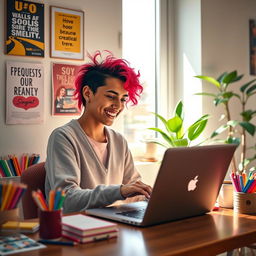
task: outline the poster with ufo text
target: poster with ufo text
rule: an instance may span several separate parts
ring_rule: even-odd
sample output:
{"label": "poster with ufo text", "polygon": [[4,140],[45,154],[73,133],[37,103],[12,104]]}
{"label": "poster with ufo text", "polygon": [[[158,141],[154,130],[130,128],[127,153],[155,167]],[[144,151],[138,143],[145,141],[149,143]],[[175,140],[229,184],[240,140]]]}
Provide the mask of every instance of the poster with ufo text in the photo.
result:
{"label": "poster with ufo text", "polygon": [[44,57],[44,51],[45,47],[44,40],[44,4],[22,0],[6,0],[6,42],[5,40],[6,54],[8,55],[12,55],[40,57]]}
{"label": "poster with ufo text", "polygon": [[43,105],[44,93],[44,78],[43,65],[39,63],[35,63],[19,62],[8,61],[6,64],[6,121],[7,124],[41,124],[43,121],[44,112],[43,114],[44,107]]}

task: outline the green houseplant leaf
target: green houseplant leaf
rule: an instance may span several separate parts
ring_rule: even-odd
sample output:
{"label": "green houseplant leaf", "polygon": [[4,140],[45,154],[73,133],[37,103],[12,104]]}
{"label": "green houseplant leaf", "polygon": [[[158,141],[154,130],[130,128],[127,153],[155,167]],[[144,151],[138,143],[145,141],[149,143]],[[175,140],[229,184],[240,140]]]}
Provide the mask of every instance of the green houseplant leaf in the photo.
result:
{"label": "green houseplant leaf", "polygon": [[216,87],[220,88],[221,85],[218,81],[211,77],[207,76],[194,76],[201,79],[202,79],[211,83],[215,85]]}
{"label": "green houseplant leaf", "polygon": [[178,116],[176,116],[172,118],[167,121],[168,130],[172,132],[176,133],[181,129],[183,122],[183,120]]}
{"label": "green houseplant leaf", "polygon": [[209,115],[204,115],[188,128],[188,137],[191,141],[196,139],[196,138],[200,136],[201,132],[202,133],[205,128],[208,121]]}
{"label": "green houseplant leaf", "polygon": [[174,146],[173,139],[165,133],[165,132],[158,128],[149,128],[147,129],[153,130],[161,134],[161,136],[165,139],[167,143],[173,146]]}
{"label": "green houseplant leaf", "polygon": [[254,136],[255,132],[255,125],[251,124],[253,123],[245,122],[239,122],[239,125],[243,128],[252,136]]}
{"label": "green houseplant leaf", "polygon": [[[202,133],[206,126],[209,115],[205,115],[200,118],[189,127],[187,132],[185,134],[184,132],[184,128],[183,115],[184,117],[183,104],[181,100],[177,105],[174,112],[174,116],[168,120],[167,120],[162,116],[156,113],[152,113],[162,121],[165,127],[166,132],[162,130],[157,127],[147,128],[154,131],[155,131],[160,134],[161,134],[162,138],[166,141],[168,145],[172,147],[189,146],[191,141],[195,139]],[[153,142],[163,146],[167,146],[162,143],[157,142],[157,140],[153,141]]]}

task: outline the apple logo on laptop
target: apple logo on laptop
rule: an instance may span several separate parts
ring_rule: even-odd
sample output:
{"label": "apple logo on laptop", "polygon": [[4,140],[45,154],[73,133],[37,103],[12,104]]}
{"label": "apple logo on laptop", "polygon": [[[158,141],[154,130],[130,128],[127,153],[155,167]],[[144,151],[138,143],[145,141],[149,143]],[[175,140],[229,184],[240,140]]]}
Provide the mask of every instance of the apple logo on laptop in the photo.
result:
{"label": "apple logo on laptop", "polygon": [[195,176],[195,178],[189,181],[188,186],[188,191],[194,191],[196,189],[197,185],[196,184],[198,181],[198,176],[199,175]]}

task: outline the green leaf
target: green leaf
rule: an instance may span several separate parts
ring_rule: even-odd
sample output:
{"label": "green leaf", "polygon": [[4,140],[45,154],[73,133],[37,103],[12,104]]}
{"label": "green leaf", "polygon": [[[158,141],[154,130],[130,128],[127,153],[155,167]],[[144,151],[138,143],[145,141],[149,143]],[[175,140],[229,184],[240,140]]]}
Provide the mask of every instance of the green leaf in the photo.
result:
{"label": "green leaf", "polygon": [[214,102],[215,106],[219,105],[219,104],[228,102],[229,99],[223,98],[225,99],[221,98],[215,98],[213,102]]}
{"label": "green leaf", "polygon": [[193,95],[197,95],[208,96],[217,97],[217,95],[212,93],[205,93],[201,92],[203,93],[196,93]]}
{"label": "green leaf", "polygon": [[171,132],[169,129],[167,122],[167,120],[165,118],[158,114],[154,112],[151,112],[156,116],[158,117],[156,118],[159,118],[165,126],[166,130],[169,132]]}
{"label": "green leaf", "polygon": [[240,91],[243,92],[247,89],[247,87],[255,81],[256,81],[256,79],[254,79],[245,84],[240,87]]}
{"label": "green leaf", "polygon": [[223,82],[223,78],[229,73],[225,72],[224,73],[220,75],[217,79],[218,82],[221,83]]}
{"label": "green leaf", "polygon": [[234,144],[239,145],[241,141],[240,138],[229,136],[225,141],[225,143],[230,144]]}
{"label": "green leaf", "polygon": [[248,95],[255,91],[256,89],[256,84],[255,84],[251,86],[246,92],[247,96]]}
{"label": "green leaf", "polygon": [[223,76],[222,82],[226,84],[232,83],[237,77],[237,71],[235,71],[228,73],[224,78]]}
{"label": "green leaf", "polygon": [[210,82],[212,84],[213,84],[218,88],[220,88],[220,83],[218,81],[211,77],[207,76],[194,76],[196,77],[203,80]]}
{"label": "green leaf", "polygon": [[181,129],[183,122],[183,120],[178,116],[176,116],[172,118],[167,121],[168,130],[170,130],[172,132],[176,133]]}
{"label": "green leaf", "polygon": [[178,139],[182,139],[184,136],[184,130],[183,125],[180,130],[176,133],[176,138]]}
{"label": "green leaf", "polygon": [[236,97],[240,99],[241,98],[240,95],[237,94],[232,92],[233,91],[225,91],[225,92],[218,94],[218,96],[222,96],[224,100],[225,99],[229,99],[228,100],[233,97],[235,96]]}
{"label": "green leaf", "polygon": [[251,123],[247,122],[239,122],[239,125],[244,129],[252,136],[254,136],[255,130],[255,125]]}
{"label": "green leaf", "polygon": [[175,115],[176,115],[182,119],[183,119],[183,104],[181,100],[177,105],[175,109]]}
{"label": "green leaf", "polygon": [[188,137],[191,141],[196,139],[203,131],[205,128],[208,121],[209,115],[204,115],[188,128]]}
{"label": "green leaf", "polygon": [[245,75],[240,75],[236,77],[232,82],[235,82],[241,80],[241,78]]}
{"label": "green leaf", "polygon": [[230,91],[226,91],[226,92],[221,93],[221,96],[226,99],[229,99],[234,96],[234,93]]}
{"label": "green leaf", "polygon": [[218,128],[212,133],[210,137],[212,138],[218,135],[227,129],[228,129],[229,126],[226,124],[224,125],[223,125]]}
{"label": "green leaf", "polygon": [[167,120],[165,118],[158,114],[154,112],[150,112],[152,113],[160,119],[165,126],[167,124]]}
{"label": "green leaf", "polygon": [[185,139],[182,139],[174,140],[174,143],[176,147],[184,147],[188,146],[188,141],[185,137]]}
{"label": "green leaf", "polygon": [[253,116],[256,112],[256,111],[248,110],[245,111],[239,114],[243,117],[243,121],[247,121],[247,122],[251,120]]}
{"label": "green leaf", "polygon": [[158,128],[149,128],[147,129],[153,130],[161,134],[161,135],[165,140],[166,142],[172,146],[174,146],[173,141],[173,139],[165,133],[165,132]]}

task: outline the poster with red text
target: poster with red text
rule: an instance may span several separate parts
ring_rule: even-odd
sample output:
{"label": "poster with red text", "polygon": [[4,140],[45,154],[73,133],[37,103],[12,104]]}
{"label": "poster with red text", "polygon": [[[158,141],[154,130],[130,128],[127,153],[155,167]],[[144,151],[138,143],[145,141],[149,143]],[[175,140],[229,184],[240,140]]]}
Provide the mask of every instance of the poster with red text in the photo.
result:
{"label": "poster with red text", "polygon": [[53,63],[52,72],[52,93],[53,97],[52,102],[52,114],[58,116],[62,116],[79,115],[82,113],[78,107],[78,103],[76,99],[74,99],[75,85],[75,79],[77,74],[80,67],[79,65],[74,65],[57,63]]}
{"label": "poster with red text", "polygon": [[39,124],[43,122],[43,114],[44,105],[43,107],[44,95],[44,78],[43,65],[39,63],[35,63],[19,62],[8,61],[6,64],[6,121],[7,124]]}

